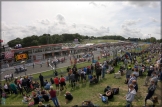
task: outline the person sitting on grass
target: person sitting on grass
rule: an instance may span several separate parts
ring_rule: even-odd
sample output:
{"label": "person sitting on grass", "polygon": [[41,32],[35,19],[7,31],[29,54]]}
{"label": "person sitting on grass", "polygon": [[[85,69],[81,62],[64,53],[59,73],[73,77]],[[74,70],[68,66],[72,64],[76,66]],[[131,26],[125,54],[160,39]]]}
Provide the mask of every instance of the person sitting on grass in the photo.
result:
{"label": "person sitting on grass", "polygon": [[32,97],[33,97],[38,94],[34,91],[32,91],[31,96]]}
{"label": "person sitting on grass", "polygon": [[49,81],[45,80],[44,85],[45,86],[48,82]]}
{"label": "person sitting on grass", "polygon": [[90,79],[90,84],[97,83],[98,83],[98,81],[96,77],[96,76],[95,74],[91,80]]}
{"label": "person sitting on grass", "polygon": [[38,107],[45,107],[45,105],[41,102],[39,102]]}
{"label": "person sitting on grass", "polygon": [[23,98],[22,102],[25,103],[27,103],[32,99],[29,97],[25,94],[23,94]]}
{"label": "person sitting on grass", "polygon": [[51,85],[51,83],[49,81],[44,87],[45,90],[49,90]]}
{"label": "person sitting on grass", "polygon": [[68,102],[73,100],[73,97],[71,93],[67,91],[65,94],[66,103],[65,104],[69,103]]}
{"label": "person sitting on grass", "polygon": [[94,107],[94,104],[90,101],[84,101],[83,100],[82,105],[81,107]]}
{"label": "person sitting on grass", "polygon": [[100,94],[99,92],[100,97],[105,96],[109,98],[107,99],[112,99],[114,94],[113,95],[113,90],[109,90],[104,93],[106,94]]}
{"label": "person sitting on grass", "polygon": [[35,94],[33,98],[34,101],[30,102],[28,105],[28,107],[38,104],[39,104],[39,99]]}

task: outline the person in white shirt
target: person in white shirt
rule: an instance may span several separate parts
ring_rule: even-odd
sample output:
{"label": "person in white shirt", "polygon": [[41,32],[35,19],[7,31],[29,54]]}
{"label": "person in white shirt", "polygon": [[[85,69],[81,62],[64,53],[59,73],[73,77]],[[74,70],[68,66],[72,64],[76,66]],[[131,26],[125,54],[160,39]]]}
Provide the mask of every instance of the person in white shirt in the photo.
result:
{"label": "person in white shirt", "polygon": [[12,74],[13,73],[9,74],[9,79],[12,80]]}
{"label": "person in white shirt", "polygon": [[20,82],[21,84],[24,78],[20,77]]}
{"label": "person in white shirt", "polygon": [[4,91],[8,93],[9,93],[9,89],[7,84],[5,82],[4,87]]}

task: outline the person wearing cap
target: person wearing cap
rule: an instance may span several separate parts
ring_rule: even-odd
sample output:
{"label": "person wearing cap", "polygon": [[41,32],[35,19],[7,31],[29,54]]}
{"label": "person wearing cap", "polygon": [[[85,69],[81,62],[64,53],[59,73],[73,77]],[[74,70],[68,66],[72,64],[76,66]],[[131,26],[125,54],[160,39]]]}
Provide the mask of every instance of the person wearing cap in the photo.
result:
{"label": "person wearing cap", "polygon": [[59,105],[56,94],[56,90],[53,89],[53,86],[50,86],[50,92],[49,92],[51,99],[56,107],[59,107]]}
{"label": "person wearing cap", "polygon": [[148,86],[149,79],[151,78],[152,73],[154,70],[153,71],[153,66],[150,66],[150,68],[147,73],[144,86]]}

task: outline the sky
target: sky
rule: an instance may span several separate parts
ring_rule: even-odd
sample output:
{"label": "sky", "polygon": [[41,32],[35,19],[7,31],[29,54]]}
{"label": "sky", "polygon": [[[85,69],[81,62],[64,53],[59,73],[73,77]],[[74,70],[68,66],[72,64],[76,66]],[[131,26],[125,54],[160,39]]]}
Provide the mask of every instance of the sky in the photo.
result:
{"label": "sky", "polygon": [[145,38],[154,37],[157,39],[161,39],[161,6],[160,1],[101,1],[45,1],[1,1],[1,36],[2,40],[6,43],[11,40],[15,39],[18,37],[22,39],[25,37],[35,35],[39,36],[47,33],[52,35],[55,34],[59,34],[68,33],[72,34],[77,33],[87,36],[96,36],[96,37],[108,35],[120,35],[126,38],[130,37],[133,38],[140,38],[144,39]]}

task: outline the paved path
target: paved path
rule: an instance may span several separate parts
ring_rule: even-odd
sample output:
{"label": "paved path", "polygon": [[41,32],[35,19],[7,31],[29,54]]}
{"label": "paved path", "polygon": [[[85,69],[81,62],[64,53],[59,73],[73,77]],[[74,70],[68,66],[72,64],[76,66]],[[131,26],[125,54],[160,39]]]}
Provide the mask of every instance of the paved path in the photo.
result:
{"label": "paved path", "polygon": [[[47,67],[47,64],[45,63],[44,62],[41,68],[39,64],[34,66],[34,69],[33,66],[30,66],[26,67],[27,69],[26,73],[27,75],[37,73],[48,71],[52,69],[51,67]],[[63,63],[59,63],[57,66],[57,68],[60,68],[65,67],[70,65],[70,61],[69,58],[65,58],[68,59]],[[0,76],[1,74],[1,78],[0,79],[3,80],[5,75],[7,74],[11,74],[9,73],[13,72],[13,74],[15,70],[14,69],[10,69],[12,70],[8,70],[3,72],[1,72]],[[25,72],[22,72],[18,74],[14,74],[14,77],[17,77],[25,75]],[[100,54],[100,52],[96,51],[92,52],[94,53],[94,57],[97,58]]]}

